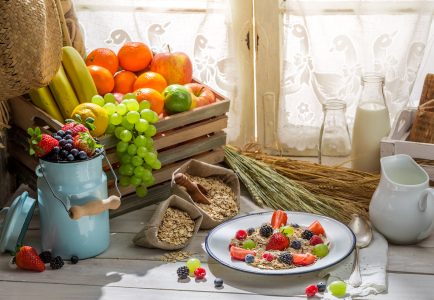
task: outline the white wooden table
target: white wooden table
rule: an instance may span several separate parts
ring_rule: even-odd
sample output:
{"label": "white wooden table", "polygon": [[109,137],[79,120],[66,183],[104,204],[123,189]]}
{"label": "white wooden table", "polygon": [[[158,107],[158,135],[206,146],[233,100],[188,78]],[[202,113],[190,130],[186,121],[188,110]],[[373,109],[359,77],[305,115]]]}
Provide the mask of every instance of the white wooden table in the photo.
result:
{"label": "white wooden table", "polygon": [[[168,263],[160,261],[160,257],[165,251],[148,249],[137,247],[132,244],[132,239],[150,217],[155,207],[154,205],[111,219],[111,246],[106,252],[95,258],[81,261],[76,265],[72,265],[67,262],[61,270],[48,269],[40,274],[11,268],[8,264],[10,257],[6,254],[0,255],[0,299],[10,300],[21,299],[108,299],[114,300],[125,299],[186,299],[208,300],[217,299],[250,299],[289,299],[283,296],[270,296],[268,292],[257,287],[268,283],[249,279],[246,274],[225,268],[207,256],[201,246],[208,232],[200,231],[185,250],[198,253],[194,256],[200,258],[207,272],[206,281],[197,282],[193,279],[188,282],[177,282],[176,269],[185,263]],[[389,246],[389,261],[388,270],[389,292],[383,295],[372,296],[368,299],[419,299],[434,299],[434,234],[430,238],[415,246]],[[32,222],[26,237],[27,244],[39,247],[39,225],[36,217]],[[242,199],[241,213],[248,213],[254,207],[248,199]],[[225,279],[224,289],[216,289],[213,283],[215,276]],[[291,287],[291,281],[279,283],[281,288]],[[306,299],[301,289],[299,296],[289,297],[291,299]],[[271,285],[273,277],[269,277]]]}

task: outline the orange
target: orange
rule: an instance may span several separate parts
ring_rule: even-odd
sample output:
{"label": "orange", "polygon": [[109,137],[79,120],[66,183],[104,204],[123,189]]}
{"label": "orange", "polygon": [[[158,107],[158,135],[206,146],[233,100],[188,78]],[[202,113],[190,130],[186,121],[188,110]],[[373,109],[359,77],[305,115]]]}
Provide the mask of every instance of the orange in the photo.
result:
{"label": "orange", "polygon": [[113,75],[106,68],[99,66],[95,65],[91,65],[87,67],[92,77],[97,89],[98,93],[98,94],[103,95],[112,91],[114,87],[114,82]]}
{"label": "orange", "polygon": [[151,88],[156,90],[161,93],[166,88],[167,84],[167,83],[163,76],[158,73],[150,71],[143,73],[137,78],[137,79],[134,84],[134,90],[136,90],[140,88]]}
{"label": "orange", "polygon": [[134,91],[133,87],[137,77],[133,72],[122,70],[115,74],[114,79],[115,85],[113,91],[115,93],[117,93],[126,94]]}
{"label": "orange", "polygon": [[110,71],[113,75],[114,74],[118,71],[119,65],[118,57],[116,55],[112,50],[105,48],[99,48],[95,49],[89,53],[86,59],[86,64],[87,66],[91,65],[95,65],[103,67]]}
{"label": "orange", "polygon": [[150,49],[146,44],[139,42],[126,42],[121,48],[118,53],[119,64],[123,69],[134,72],[143,70],[149,65],[153,57],[152,51]]}
{"label": "orange", "polygon": [[146,100],[150,103],[151,107],[149,108],[158,114],[160,114],[163,112],[164,104],[164,97],[157,90],[150,88],[142,88],[135,91],[136,97],[137,97],[137,101],[140,102]]}

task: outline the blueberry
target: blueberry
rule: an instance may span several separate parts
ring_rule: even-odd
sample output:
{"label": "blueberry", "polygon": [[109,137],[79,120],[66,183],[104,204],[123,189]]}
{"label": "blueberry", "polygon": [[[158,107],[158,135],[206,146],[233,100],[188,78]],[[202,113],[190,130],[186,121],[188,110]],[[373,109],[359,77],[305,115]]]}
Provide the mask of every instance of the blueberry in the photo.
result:
{"label": "blueberry", "polygon": [[56,146],[55,147],[54,146],[52,150],[54,154],[58,154],[60,151],[60,147]]}
{"label": "blueberry", "polygon": [[297,223],[293,223],[290,225],[294,228],[299,228],[300,227]]}
{"label": "blueberry", "polygon": [[65,132],[62,130],[58,130],[57,132],[57,136],[58,134],[61,138],[62,137],[65,135]]}
{"label": "blueberry", "polygon": [[254,261],[254,256],[251,254],[247,254],[245,257],[245,262],[248,263],[253,263]]}
{"label": "blueberry", "polygon": [[63,158],[66,158],[69,153],[69,152],[65,150],[61,150],[60,152],[60,156]]}
{"label": "blueberry", "polygon": [[72,137],[73,132],[70,130],[66,130],[65,133],[67,135],[71,135]]}
{"label": "blueberry", "polygon": [[59,141],[59,146],[63,148],[67,143],[66,140],[62,139]]}
{"label": "blueberry", "polygon": [[73,139],[69,139],[65,141],[68,143],[73,144]]}
{"label": "blueberry", "polygon": [[320,282],[317,284],[318,292],[325,292],[326,288],[326,284],[324,282]]}
{"label": "blueberry", "polygon": [[72,135],[70,134],[66,134],[64,137],[65,140],[69,140],[72,139]]}
{"label": "blueberry", "polygon": [[68,143],[62,148],[67,151],[68,151],[68,152],[72,150],[73,147],[72,144]]}
{"label": "blueberry", "polygon": [[251,235],[255,232],[255,229],[253,228],[248,228],[247,230],[247,234],[250,236]]}
{"label": "blueberry", "polygon": [[79,154],[79,150],[75,148],[71,149],[70,153],[74,156],[77,156]]}
{"label": "blueberry", "polygon": [[215,278],[214,283],[215,287],[218,288],[223,286],[223,279],[219,278]]}
{"label": "blueberry", "polygon": [[74,156],[72,154],[68,154],[67,157],[67,158],[69,161],[73,161],[74,160]]}
{"label": "blueberry", "polygon": [[83,159],[87,159],[87,155],[86,152],[82,151],[80,151],[78,155],[80,159],[85,160]]}
{"label": "blueberry", "polygon": [[299,249],[301,248],[301,244],[300,241],[296,240],[293,240],[291,243],[291,248],[295,249]]}
{"label": "blueberry", "polygon": [[70,260],[71,262],[71,264],[77,264],[79,260],[79,258],[78,257],[74,255],[75,256],[72,256]]}

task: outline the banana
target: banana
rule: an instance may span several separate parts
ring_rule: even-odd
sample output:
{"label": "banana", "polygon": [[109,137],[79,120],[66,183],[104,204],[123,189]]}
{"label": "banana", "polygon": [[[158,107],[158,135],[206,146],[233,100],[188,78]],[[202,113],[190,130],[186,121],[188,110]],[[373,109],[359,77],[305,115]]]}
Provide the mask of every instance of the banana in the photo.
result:
{"label": "banana", "polygon": [[49,88],[46,86],[30,91],[29,94],[32,102],[38,107],[46,112],[52,117],[62,123],[64,122],[64,119],[51,93]]}
{"label": "banana", "polygon": [[75,91],[78,99],[80,103],[90,102],[92,97],[98,94],[97,90],[91,75],[83,59],[75,48],[68,46],[62,47],[62,63],[66,73],[69,79],[71,84]]}
{"label": "banana", "polygon": [[49,84],[49,87],[59,108],[62,115],[64,119],[70,118],[73,111],[75,107],[79,105],[79,103],[72,87],[70,84],[62,66],[61,65],[58,71]]}

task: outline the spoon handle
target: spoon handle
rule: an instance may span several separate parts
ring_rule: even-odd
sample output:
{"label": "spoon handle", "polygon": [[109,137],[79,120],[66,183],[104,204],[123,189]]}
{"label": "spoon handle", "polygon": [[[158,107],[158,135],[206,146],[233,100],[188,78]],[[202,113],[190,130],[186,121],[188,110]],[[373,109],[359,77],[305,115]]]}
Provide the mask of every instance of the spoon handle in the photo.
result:
{"label": "spoon handle", "polygon": [[350,285],[351,285],[354,287],[358,287],[360,286],[362,282],[360,273],[359,262],[359,247],[356,247],[355,252],[355,256],[354,269],[348,281]]}

